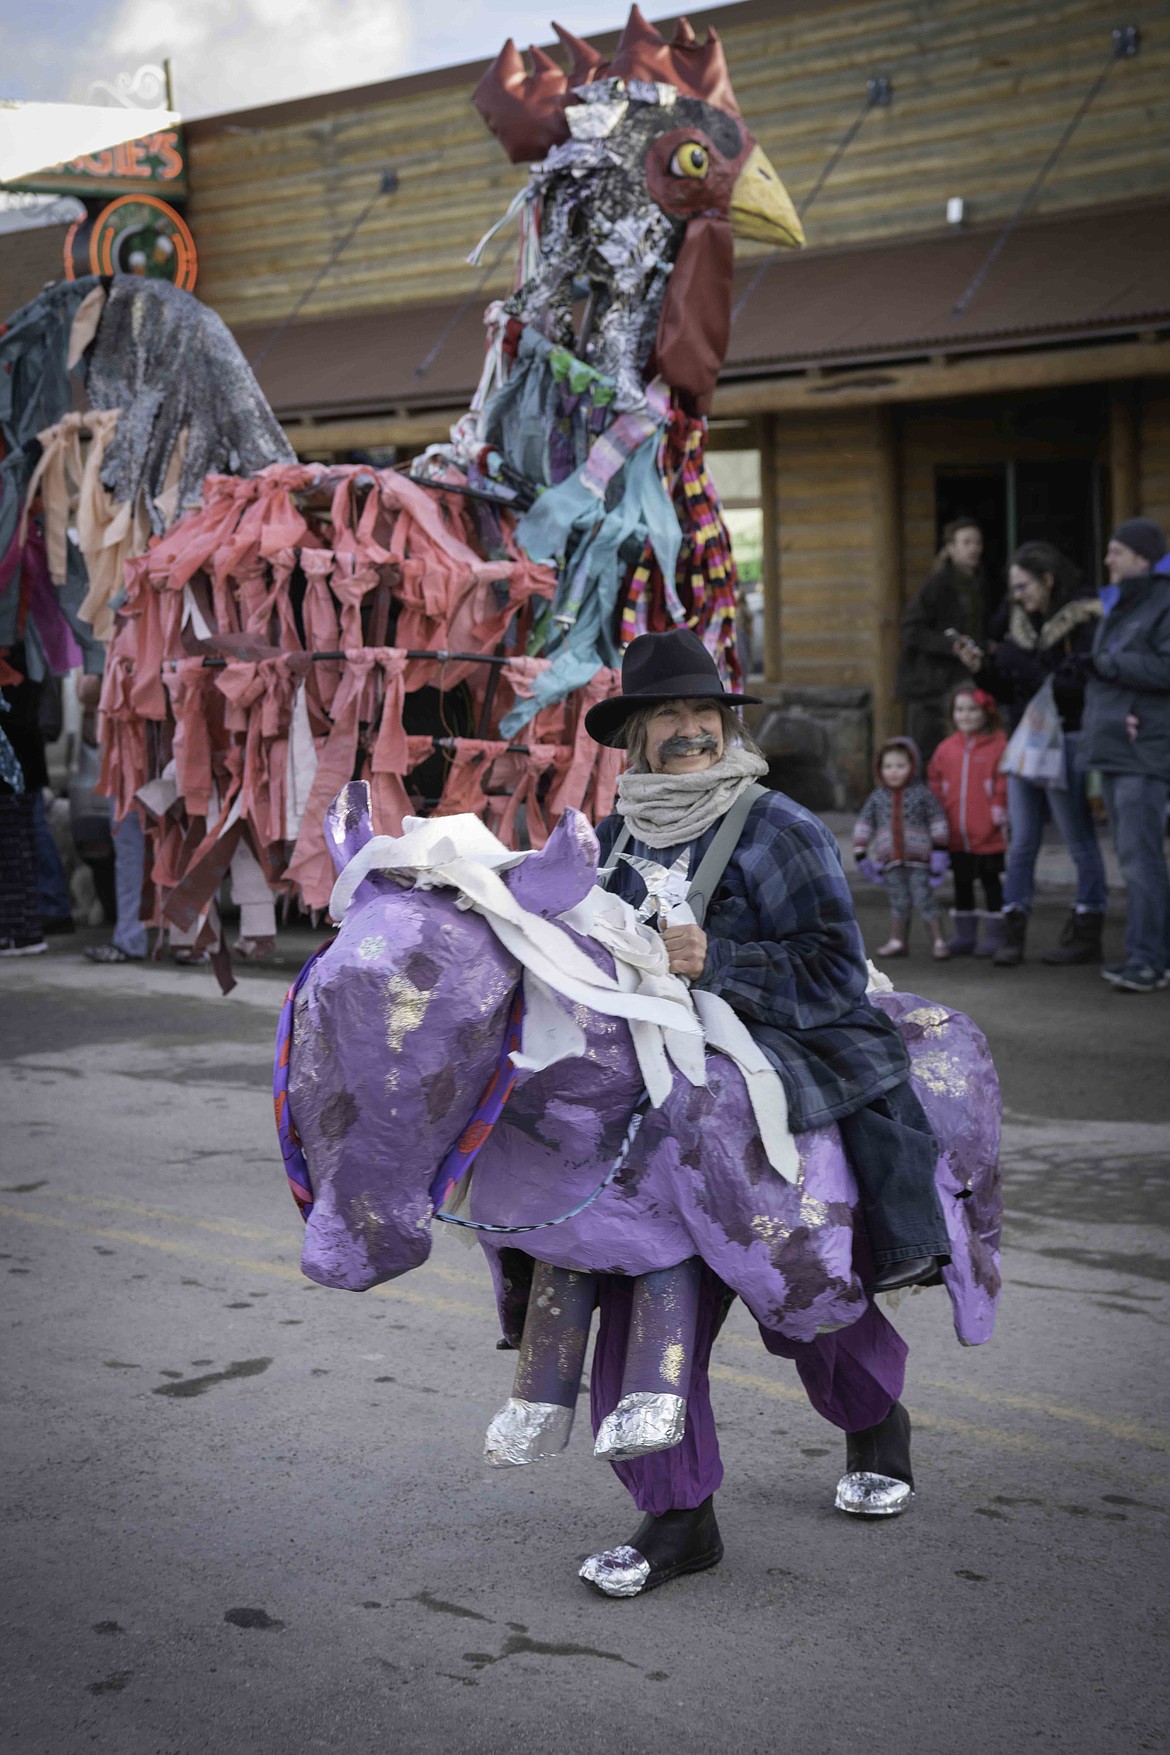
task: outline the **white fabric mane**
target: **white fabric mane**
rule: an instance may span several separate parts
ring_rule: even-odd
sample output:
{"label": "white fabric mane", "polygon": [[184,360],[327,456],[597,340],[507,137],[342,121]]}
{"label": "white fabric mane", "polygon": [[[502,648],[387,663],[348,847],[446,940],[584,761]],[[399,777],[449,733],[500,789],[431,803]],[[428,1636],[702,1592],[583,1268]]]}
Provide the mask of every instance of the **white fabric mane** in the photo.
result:
{"label": "white fabric mane", "polygon": [[[595,886],[583,900],[551,921],[522,907],[499,875],[531,856],[507,849],[476,816],[468,814],[439,818],[405,818],[401,837],[375,836],[362,847],[337,878],[328,909],[335,920],[342,919],[362,881],[373,872],[387,873],[420,888],[454,888],[459,906],[478,911],[523,970],[525,1010],[521,1050],[512,1057],[517,1068],[537,1072],[586,1051],[585,1032],[557,997],[627,1022],[651,1105],[661,1107],[672,1089],[674,1066],[694,1087],[706,1085],[706,1050],[720,1052],[737,1064],[747,1088],[761,1140],[771,1167],[791,1184],[799,1180],[799,1157],[789,1128],[786,1096],[779,1076],[736,1013],[719,996],[693,989],[669,971],[666,950],[659,933],[640,923],[631,905]],[[583,952],[566,928],[594,941],[612,955],[615,972],[612,976]]]}

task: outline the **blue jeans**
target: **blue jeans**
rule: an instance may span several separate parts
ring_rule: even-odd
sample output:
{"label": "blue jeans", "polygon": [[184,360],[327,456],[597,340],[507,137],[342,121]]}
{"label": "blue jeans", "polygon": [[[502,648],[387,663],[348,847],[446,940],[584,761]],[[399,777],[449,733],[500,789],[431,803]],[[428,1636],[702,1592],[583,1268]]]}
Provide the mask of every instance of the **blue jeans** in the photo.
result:
{"label": "blue jeans", "polygon": [[149,946],[147,929],[139,918],[146,857],[146,841],[137,812],[132,809],[120,823],[113,827],[116,903],[116,922],[113,938],[113,944],[127,956],[136,959],[146,957]]}
{"label": "blue jeans", "polygon": [[877,1268],[929,1254],[949,1260],[950,1244],[935,1178],[938,1148],[930,1123],[909,1080],[837,1122],[841,1139],[858,1184],[863,1218]]}
{"label": "blue jeans", "polygon": [[1165,849],[1166,814],[1170,782],[1140,775],[1105,773],[1102,777],[1109,822],[1127,890],[1125,949],[1127,962],[1149,966],[1160,972],[1170,967],[1170,882]]}
{"label": "blue jeans", "polygon": [[48,822],[42,794],[38,788],[34,794],[33,811],[36,846],[38,902],[40,915],[45,920],[72,919],[72,907],[65,870]]}
{"label": "blue jeans", "polygon": [[1008,778],[1010,843],[1004,883],[1004,910],[1030,914],[1034,895],[1035,869],[1047,817],[1050,813],[1077,871],[1076,905],[1077,911],[1104,913],[1107,899],[1106,874],[1085,789],[1085,775],[1079,759],[1080,733],[1070,733],[1065,736],[1066,790],[1046,788],[1012,774]]}

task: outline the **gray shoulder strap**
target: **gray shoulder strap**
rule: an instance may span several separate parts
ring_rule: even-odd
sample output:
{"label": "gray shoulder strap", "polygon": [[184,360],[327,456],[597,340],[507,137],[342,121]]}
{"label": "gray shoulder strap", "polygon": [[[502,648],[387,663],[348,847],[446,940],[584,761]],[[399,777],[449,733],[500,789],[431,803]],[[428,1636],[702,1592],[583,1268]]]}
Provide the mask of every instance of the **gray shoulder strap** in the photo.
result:
{"label": "gray shoulder strap", "polygon": [[704,923],[707,909],[741,837],[749,814],[757,800],[765,796],[768,789],[754,782],[744,790],[726,813],[689,887],[687,899],[699,925]]}
{"label": "gray shoulder strap", "polygon": [[[616,861],[632,838],[632,832],[628,823],[624,818],[616,838],[610,850],[606,864],[611,868],[616,865]],[[606,877],[600,881],[600,887],[608,888],[610,878]]]}

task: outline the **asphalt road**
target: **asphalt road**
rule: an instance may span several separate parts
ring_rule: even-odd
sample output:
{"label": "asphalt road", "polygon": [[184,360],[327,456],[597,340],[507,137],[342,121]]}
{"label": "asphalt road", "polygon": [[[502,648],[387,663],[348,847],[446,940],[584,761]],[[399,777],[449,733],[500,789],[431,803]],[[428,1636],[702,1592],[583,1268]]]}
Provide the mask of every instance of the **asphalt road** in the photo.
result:
{"label": "asphalt road", "polygon": [[[985,1349],[959,1349],[941,1293],[905,1298],[895,1319],[909,1339],[918,1497],[905,1519],[863,1527],[831,1510],[844,1447],[737,1310],[718,1346],[712,1378],[728,1477],[718,1502],[727,1553],[721,1568],[630,1603],[600,1600],[574,1577],[579,1556],[630,1536],[638,1516],[580,1429],[564,1459],[521,1471],[488,1472],[480,1462],[483,1428],[510,1388],[479,1253],[444,1233],[427,1267],[361,1299],[314,1288],[298,1274],[298,1219],[284,1187],[270,1119],[270,1041],[283,981],[254,972],[224,1001],[203,972],[85,966],[74,944],[0,971],[0,1199],[4,1244],[6,1552],[0,1746],[38,1755],[130,1755],[471,1752],[797,1751],[810,1755],[1162,1750],[1166,1744],[1167,1400],[1170,995],[1116,996],[1093,971],[903,963],[898,984],[968,1009],[991,1036],[1005,1083],[1009,1222],[999,1334]],[[1056,936],[1058,911],[1048,904],[1038,937]],[[290,966],[311,940],[281,946]]]}

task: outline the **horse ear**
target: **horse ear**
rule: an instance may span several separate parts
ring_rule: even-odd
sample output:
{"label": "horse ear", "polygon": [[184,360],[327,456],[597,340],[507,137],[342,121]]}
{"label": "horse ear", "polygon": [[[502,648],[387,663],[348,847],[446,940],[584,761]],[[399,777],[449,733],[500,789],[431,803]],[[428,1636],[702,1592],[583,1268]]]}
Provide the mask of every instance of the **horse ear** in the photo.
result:
{"label": "horse ear", "polygon": [[518,865],[502,874],[508,888],[523,908],[548,920],[578,905],[595,885],[599,848],[596,837],[586,817],[576,809],[570,808],[563,813],[542,851],[532,853]]}
{"label": "horse ear", "polygon": [[335,871],[339,874],[361,848],[373,837],[371,791],[368,781],[348,782],[338,793],[327,810],[324,822],[324,833]]}

